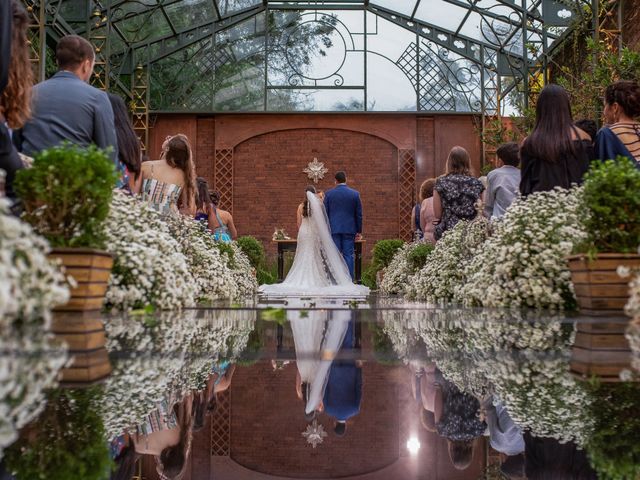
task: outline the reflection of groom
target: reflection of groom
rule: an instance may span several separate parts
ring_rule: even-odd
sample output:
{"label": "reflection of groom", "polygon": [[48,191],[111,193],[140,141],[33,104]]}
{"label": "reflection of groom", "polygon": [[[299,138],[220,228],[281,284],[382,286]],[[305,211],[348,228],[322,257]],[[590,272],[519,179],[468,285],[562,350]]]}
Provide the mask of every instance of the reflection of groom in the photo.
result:
{"label": "reflection of groom", "polygon": [[342,255],[347,265],[352,278],[354,278],[354,257],[355,241],[360,237],[362,230],[362,206],[359,192],[346,186],[346,175],[344,171],[340,171],[335,174],[336,187],[326,192],[324,202],[330,225],[332,237],[338,249]]}

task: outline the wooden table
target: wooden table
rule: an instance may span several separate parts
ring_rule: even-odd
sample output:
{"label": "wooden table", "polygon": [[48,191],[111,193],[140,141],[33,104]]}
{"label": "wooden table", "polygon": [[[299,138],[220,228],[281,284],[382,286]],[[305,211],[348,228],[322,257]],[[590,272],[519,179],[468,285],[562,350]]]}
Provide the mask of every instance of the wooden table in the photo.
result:
{"label": "wooden table", "polygon": [[[293,239],[287,240],[273,240],[273,242],[277,244],[278,258],[278,282],[282,282],[284,279],[284,256],[285,252],[295,252],[297,247],[297,240]],[[357,240],[355,243],[355,267],[354,274],[356,283],[361,283],[362,269],[362,258],[363,244],[367,241],[363,240]]]}

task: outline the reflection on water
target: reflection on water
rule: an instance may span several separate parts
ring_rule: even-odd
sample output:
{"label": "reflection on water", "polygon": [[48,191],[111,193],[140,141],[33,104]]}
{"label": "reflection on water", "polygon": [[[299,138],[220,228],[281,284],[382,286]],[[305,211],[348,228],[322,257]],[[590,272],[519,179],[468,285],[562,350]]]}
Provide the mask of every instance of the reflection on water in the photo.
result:
{"label": "reflection on water", "polygon": [[109,317],[104,319],[111,375],[92,385],[52,388],[52,372],[64,366],[64,351],[43,351],[37,336],[31,344],[4,342],[2,369],[1,437],[5,446],[2,468],[19,478],[155,478],[215,479],[292,477],[299,478],[419,479],[538,478],[638,478],[640,461],[640,391],[629,366],[630,356],[624,340],[625,319],[598,320],[532,312],[438,308],[381,297],[365,302],[318,299],[290,299],[270,304],[251,299],[245,304],[184,311]]}

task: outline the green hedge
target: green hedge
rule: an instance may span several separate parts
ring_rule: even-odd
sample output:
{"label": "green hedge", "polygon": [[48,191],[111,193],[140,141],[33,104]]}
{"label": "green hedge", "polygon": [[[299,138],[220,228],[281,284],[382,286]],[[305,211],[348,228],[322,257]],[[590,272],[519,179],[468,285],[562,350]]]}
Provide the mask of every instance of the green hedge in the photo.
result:
{"label": "green hedge", "polygon": [[363,271],[362,278],[362,283],[370,288],[376,288],[376,276],[377,272],[387,267],[398,250],[403,246],[404,242],[399,239],[387,239],[378,241],[374,246],[372,254],[372,260],[369,266]]}

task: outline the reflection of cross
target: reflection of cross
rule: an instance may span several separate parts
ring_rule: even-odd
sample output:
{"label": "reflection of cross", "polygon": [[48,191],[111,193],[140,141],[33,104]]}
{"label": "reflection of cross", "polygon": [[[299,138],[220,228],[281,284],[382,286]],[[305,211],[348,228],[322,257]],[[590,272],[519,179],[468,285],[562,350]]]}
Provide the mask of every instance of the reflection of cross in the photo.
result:
{"label": "reflection of cross", "polygon": [[302,171],[307,174],[309,178],[317,184],[320,179],[324,178],[324,176],[328,171],[323,162],[319,162],[317,158],[314,157],[313,161],[308,164],[307,168]]}
{"label": "reflection of cross", "polygon": [[302,436],[306,437],[307,442],[312,445],[315,450],[317,445],[323,443],[324,437],[328,436],[324,430],[322,425],[318,425],[317,419],[314,419],[312,424],[308,425],[306,431],[302,432]]}

